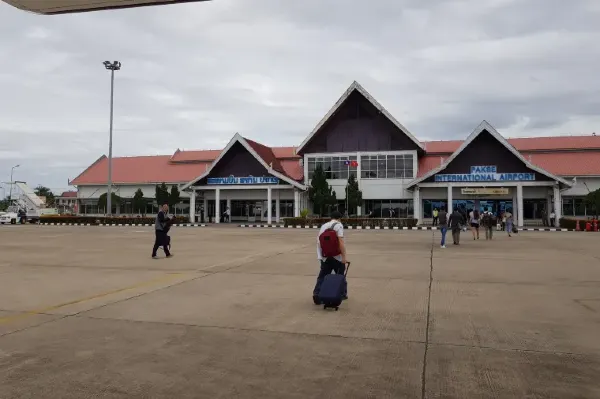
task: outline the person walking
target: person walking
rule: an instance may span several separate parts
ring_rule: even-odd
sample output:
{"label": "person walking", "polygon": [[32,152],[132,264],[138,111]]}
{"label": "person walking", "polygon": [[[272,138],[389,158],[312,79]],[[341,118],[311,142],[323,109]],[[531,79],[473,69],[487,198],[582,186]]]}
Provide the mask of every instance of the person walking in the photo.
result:
{"label": "person walking", "polygon": [[[313,290],[313,301],[316,305],[320,305],[319,294],[322,283],[326,276],[334,272],[337,274],[343,274],[347,263],[348,263],[344,238],[344,230],[343,225],[340,221],[342,216],[340,212],[336,210],[331,213],[331,220],[321,226],[317,239],[317,257],[320,265],[320,269],[315,286]],[[332,242],[335,248],[322,248],[321,237],[325,232],[330,233],[332,230],[337,238],[337,243],[328,236],[327,242]],[[342,299],[348,299],[347,290],[347,283],[346,286]]]}
{"label": "person walking", "polygon": [[470,223],[470,224],[473,236],[473,240],[479,239],[480,214],[478,209],[474,209],[469,213]]}
{"label": "person walking", "polygon": [[443,205],[440,209],[438,216],[439,218],[439,225],[441,233],[441,238],[440,247],[442,248],[446,248],[445,243],[446,236],[448,227],[448,215],[446,211],[444,206]]}
{"label": "person walking", "polygon": [[509,209],[505,211],[504,215],[506,227],[506,230],[508,234],[509,237],[512,237],[513,227],[513,216]]}
{"label": "person walking", "polygon": [[158,248],[162,246],[164,251],[167,258],[174,256],[170,252],[168,246],[166,228],[168,229],[169,217],[167,216],[169,208],[168,204],[164,204],[161,208],[156,217],[155,222],[155,240],[152,252],[152,258],[157,260],[157,252]]}
{"label": "person walking", "polygon": [[492,240],[493,233],[493,229],[496,225],[496,219],[494,215],[491,211],[491,209],[488,209],[483,215],[481,221],[485,231],[486,240]]}
{"label": "person walking", "polygon": [[433,213],[433,219],[432,226],[436,226],[438,224],[439,218],[439,213],[437,208],[434,208]]}
{"label": "person walking", "polygon": [[449,216],[448,224],[452,232],[453,242],[454,245],[460,245],[460,235],[461,227],[464,223],[464,219],[462,214],[456,208],[453,213]]}

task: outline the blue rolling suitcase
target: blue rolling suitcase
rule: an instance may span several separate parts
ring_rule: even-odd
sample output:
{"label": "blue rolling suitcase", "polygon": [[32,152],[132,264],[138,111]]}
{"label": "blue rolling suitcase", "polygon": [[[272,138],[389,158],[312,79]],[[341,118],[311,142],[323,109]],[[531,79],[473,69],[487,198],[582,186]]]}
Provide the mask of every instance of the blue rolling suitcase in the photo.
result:
{"label": "blue rolling suitcase", "polygon": [[319,299],[323,305],[324,309],[333,308],[337,311],[343,300],[344,290],[345,292],[347,284],[346,277],[351,263],[347,263],[345,274],[330,274],[325,277],[321,286],[319,294]]}

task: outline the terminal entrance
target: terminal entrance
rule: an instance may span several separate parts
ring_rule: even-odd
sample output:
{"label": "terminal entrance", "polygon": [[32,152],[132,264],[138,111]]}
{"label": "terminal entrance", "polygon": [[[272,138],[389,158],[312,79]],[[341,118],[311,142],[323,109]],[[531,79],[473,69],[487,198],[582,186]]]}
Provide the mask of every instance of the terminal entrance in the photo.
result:
{"label": "terminal entrance", "polygon": [[474,199],[472,200],[453,200],[453,209],[466,210],[478,209],[481,212],[486,211],[490,211],[496,215],[500,215],[507,210],[513,211],[513,200],[504,200],[482,199]]}
{"label": "terminal entrance", "polygon": [[[465,212],[476,208],[483,212],[489,209],[496,215],[499,215],[509,209],[513,211],[513,200],[482,199],[459,199],[452,201],[452,208]],[[431,218],[433,214],[432,213],[434,209],[441,209],[443,206],[447,211],[448,207],[448,204],[446,200],[423,200],[423,218]]]}

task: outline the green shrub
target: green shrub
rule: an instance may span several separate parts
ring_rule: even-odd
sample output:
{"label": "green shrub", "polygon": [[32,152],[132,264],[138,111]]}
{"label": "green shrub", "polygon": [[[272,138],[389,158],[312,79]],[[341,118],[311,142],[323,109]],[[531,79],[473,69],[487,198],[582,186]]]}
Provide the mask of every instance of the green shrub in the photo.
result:
{"label": "green shrub", "polygon": [[[47,216],[42,216],[40,219],[40,223],[55,223],[99,225],[106,224],[129,224],[133,225],[148,224],[155,224],[155,217],[138,217],[120,216],[106,217],[84,216],[53,215],[52,215]],[[188,217],[176,216],[174,224],[188,223]]]}
{"label": "green shrub", "polygon": [[[379,227],[381,228],[386,227],[390,228],[397,227],[401,228],[406,227],[410,228],[417,226],[417,220],[413,218],[405,218],[401,219],[395,218],[345,218],[340,220],[345,227],[351,226],[354,227],[360,227],[364,228],[368,227],[372,228]],[[284,226],[286,227],[290,226],[294,227],[299,226],[319,226],[331,220],[330,218],[303,218],[284,218]]]}

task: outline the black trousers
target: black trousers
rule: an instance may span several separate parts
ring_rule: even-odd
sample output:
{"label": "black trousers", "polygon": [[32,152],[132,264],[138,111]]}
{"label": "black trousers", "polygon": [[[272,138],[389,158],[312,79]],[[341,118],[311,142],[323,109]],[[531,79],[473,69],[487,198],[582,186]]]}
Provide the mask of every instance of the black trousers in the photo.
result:
{"label": "black trousers", "polygon": [[155,240],[153,250],[152,252],[152,256],[156,256],[158,248],[162,246],[166,256],[170,256],[170,253],[168,247],[167,237],[167,233],[163,231],[159,230],[155,230]]}

